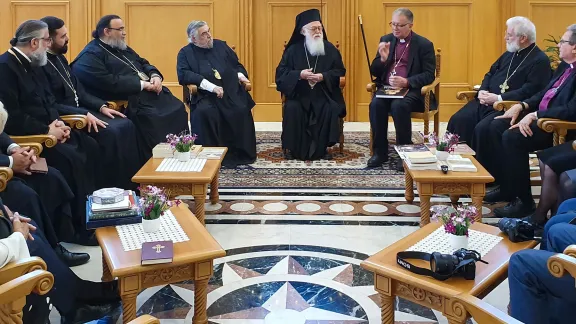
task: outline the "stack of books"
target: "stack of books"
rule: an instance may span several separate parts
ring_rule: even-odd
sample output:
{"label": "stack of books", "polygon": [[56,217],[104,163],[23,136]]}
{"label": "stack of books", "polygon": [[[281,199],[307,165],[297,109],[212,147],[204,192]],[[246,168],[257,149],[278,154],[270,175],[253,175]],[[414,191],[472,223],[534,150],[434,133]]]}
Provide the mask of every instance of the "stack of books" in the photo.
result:
{"label": "stack of books", "polygon": [[223,148],[204,147],[202,149],[197,156],[198,159],[221,159],[221,158],[225,151],[225,148],[224,148]]}
{"label": "stack of books", "polygon": [[396,145],[395,149],[399,155],[400,158],[404,160],[409,169],[416,170],[440,170],[440,165],[436,157],[425,144],[417,144],[413,145]]}
{"label": "stack of books", "polygon": [[137,223],[141,222],[143,213],[140,206],[138,197],[134,191],[126,190],[123,198],[117,202],[104,204],[95,202],[93,195],[90,195],[86,204],[86,223],[87,229],[95,229],[101,227],[113,226]]}
{"label": "stack of books", "polygon": [[477,172],[477,168],[469,158],[465,158],[459,155],[451,155],[446,161],[450,171],[459,172]]}

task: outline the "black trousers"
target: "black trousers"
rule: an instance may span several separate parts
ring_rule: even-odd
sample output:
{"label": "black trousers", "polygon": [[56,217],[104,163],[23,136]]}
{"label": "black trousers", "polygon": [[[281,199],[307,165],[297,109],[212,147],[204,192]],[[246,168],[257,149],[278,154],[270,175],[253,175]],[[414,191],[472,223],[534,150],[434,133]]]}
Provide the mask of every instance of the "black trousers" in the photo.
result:
{"label": "black trousers", "polygon": [[477,133],[485,130],[483,129],[476,130],[477,127],[486,128],[493,118],[504,113],[493,109],[492,105],[486,105],[480,104],[479,99],[474,100],[469,102],[465,105],[450,118],[447,127],[448,132],[459,135],[461,141],[467,143],[471,148]]}
{"label": "black trousers", "polygon": [[383,99],[374,97],[369,106],[369,112],[370,124],[373,135],[373,149],[375,154],[387,156],[388,152],[388,116],[392,115],[396,131],[396,145],[405,145],[412,144],[412,135],[411,112],[424,112],[424,104],[423,99],[419,91],[412,90],[407,93],[405,97],[401,99]]}

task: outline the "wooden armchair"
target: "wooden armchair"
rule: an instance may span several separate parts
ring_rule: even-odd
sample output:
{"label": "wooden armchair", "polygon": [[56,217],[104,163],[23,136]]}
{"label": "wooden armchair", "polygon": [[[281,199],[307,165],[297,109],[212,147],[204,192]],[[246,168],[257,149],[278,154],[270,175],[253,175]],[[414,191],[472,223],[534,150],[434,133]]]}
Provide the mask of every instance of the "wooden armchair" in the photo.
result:
{"label": "wooden armchair", "polygon": [[128,101],[126,100],[116,100],[114,101],[108,101],[107,103],[109,108],[120,112],[124,111],[128,106]]}
{"label": "wooden armchair", "polygon": [[[465,317],[467,311],[478,324],[520,324],[523,323],[502,312],[498,309],[482,300],[467,294],[459,294],[452,299],[449,306],[455,314],[460,314]],[[551,274],[558,278],[562,277],[565,273],[569,273],[572,277],[576,278],[576,245],[570,245],[562,253],[556,254],[550,257],[547,262],[548,269]]]}
{"label": "wooden armchair", "polygon": [[[429,122],[432,117],[434,120],[434,131],[438,136],[439,132],[439,126],[440,90],[441,57],[441,50],[439,47],[436,51],[436,77],[432,83],[421,88],[421,95],[424,96],[424,112],[411,112],[411,118],[422,119],[424,124],[424,134],[426,137],[429,133]],[[368,83],[366,89],[370,94],[372,100],[377,90],[376,83]],[[430,110],[431,99],[432,94],[434,94],[438,107],[434,110]],[[370,132],[370,147],[371,155],[373,152],[372,144],[373,140],[372,129]]]}
{"label": "wooden armchair", "polygon": [[[13,141],[21,146],[29,146],[39,155],[42,151],[42,144],[48,148],[54,147],[58,142],[55,136],[44,134],[39,134],[41,135],[9,136]],[[87,119],[85,115],[64,115],[60,117],[60,118],[73,129],[84,129],[87,125]]]}
{"label": "wooden armchair", "polygon": [[[339,147],[339,151],[342,155],[343,154],[344,146],[344,118],[339,118],[340,128]],[[341,91],[344,91],[344,88],[346,84],[346,78],[344,77],[340,77],[339,84]],[[282,119],[284,115],[284,107],[286,100],[286,99],[284,94],[281,95],[282,107]],[[336,42],[335,46],[339,51],[339,42]],[[285,40],[284,44],[284,48],[286,47],[287,43]]]}

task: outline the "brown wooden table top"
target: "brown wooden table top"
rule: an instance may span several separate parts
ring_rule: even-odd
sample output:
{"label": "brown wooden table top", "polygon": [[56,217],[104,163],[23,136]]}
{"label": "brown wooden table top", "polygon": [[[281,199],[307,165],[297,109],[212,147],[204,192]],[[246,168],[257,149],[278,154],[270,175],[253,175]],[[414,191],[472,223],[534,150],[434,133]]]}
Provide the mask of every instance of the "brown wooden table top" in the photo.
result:
{"label": "brown wooden table top", "polygon": [[490,174],[473,156],[467,155],[462,155],[462,156],[470,159],[477,168],[477,172],[458,172],[450,171],[446,174],[439,170],[415,170],[407,169],[413,180],[418,182],[429,181],[452,182],[486,183],[494,182],[494,178]]}
{"label": "brown wooden table top", "polygon": [[188,264],[223,257],[227,254],[215,239],[209,234],[207,230],[190,211],[187,205],[183,203],[178,206],[174,206],[171,210],[181,226],[191,240],[174,244],[174,251],[173,262],[169,264],[148,265],[144,266],[141,265],[141,250],[124,251],[122,244],[115,227],[105,227],[96,229],[96,236],[113,277],[117,277],[125,275],[166,268],[166,266],[175,266]]}
{"label": "brown wooden table top", "polygon": [[213,178],[219,170],[221,166],[221,162],[227,152],[227,147],[218,147],[225,149],[224,153],[220,160],[212,159],[208,159],[201,172],[157,172],[156,170],[162,162],[164,158],[150,158],[142,168],[133,176],[132,181],[136,183],[206,183],[206,184],[210,183]]}
{"label": "brown wooden table top", "polygon": [[[461,277],[453,277],[444,281],[440,281],[431,277],[415,274],[403,268],[397,264],[397,252],[405,251],[410,247],[440,227],[441,223],[433,222],[389,246],[361,263],[362,267],[368,270],[387,277],[422,288],[440,295],[454,295],[464,292],[476,296],[480,296],[498,280],[507,277],[507,270],[510,257],[514,252],[526,249],[533,249],[537,244],[536,240],[517,243],[512,243],[497,227],[480,223],[474,223],[471,228],[475,230],[504,237],[501,241],[482,258],[490,264],[476,262],[476,275],[475,280],[466,280]],[[413,265],[430,269],[430,263],[422,260],[406,259]]]}

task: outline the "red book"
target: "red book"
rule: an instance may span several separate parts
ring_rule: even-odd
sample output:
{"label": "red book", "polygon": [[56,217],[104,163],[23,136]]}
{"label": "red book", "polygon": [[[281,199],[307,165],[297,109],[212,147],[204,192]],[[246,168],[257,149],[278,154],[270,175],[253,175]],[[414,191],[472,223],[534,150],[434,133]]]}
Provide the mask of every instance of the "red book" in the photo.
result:
{"label": "red book", "polygon": [[141,255],[141,265],[147,265],[167,263],[171,263],[173,260],[173,241],[157,241],[155,242],[146,242],[142,244]]}

